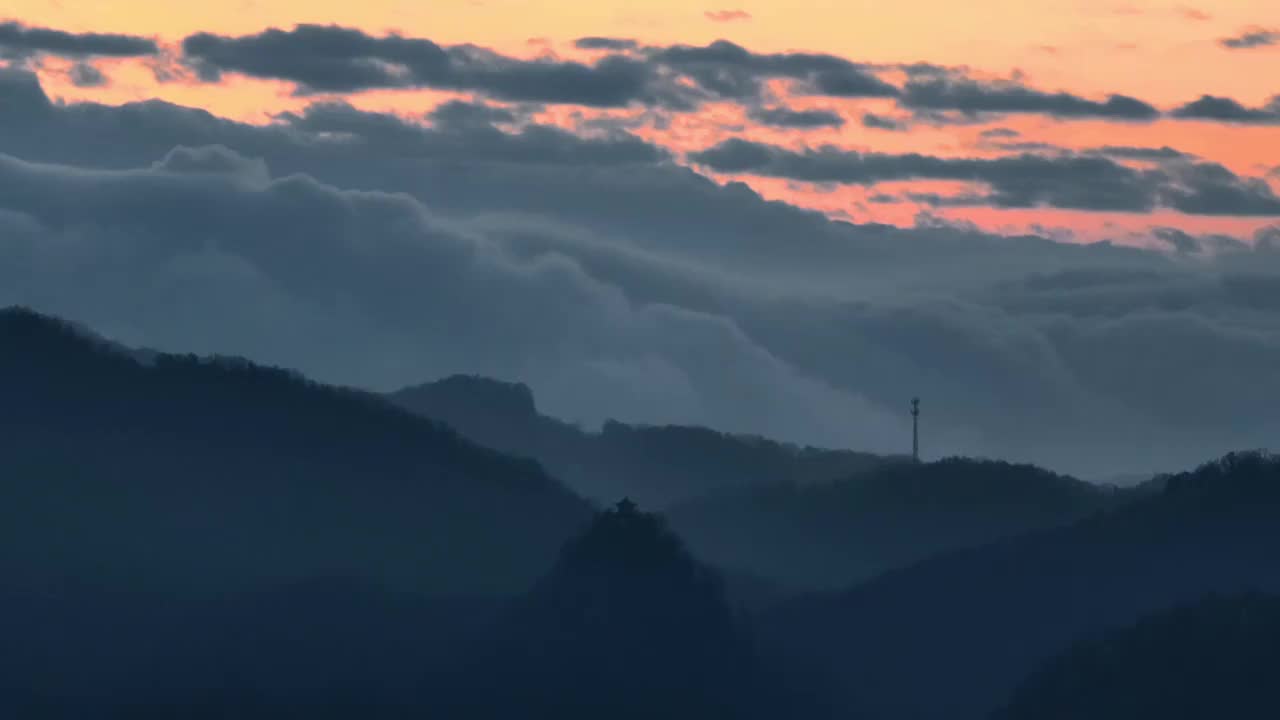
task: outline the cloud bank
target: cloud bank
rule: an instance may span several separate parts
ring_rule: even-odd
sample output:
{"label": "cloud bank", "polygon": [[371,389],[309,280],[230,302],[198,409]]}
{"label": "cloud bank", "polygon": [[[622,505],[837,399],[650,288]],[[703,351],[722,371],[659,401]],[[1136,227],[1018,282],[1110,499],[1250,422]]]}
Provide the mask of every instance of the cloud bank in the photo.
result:
{"label": "cloud bank", "polygon": [[[926,222],[913,229],[841,223],[758,195],[740,183],[716,184],[637,137],[618,132],[588,137],[524,122],[492,106],[454,102],[415,120],[325,102],[258,127],[159,102],[114,106],[51,103],[32,74],[0,72],[0,207],[0,304],[20,303],[82,321],[123,342],[166,349],[232,353],[300,369],[322,380],[385,389],[461,371],[529,381],[547,411],[580,421],[690,422],[814,443],[900,451],[910,446],[905,399],[924,397],[926,453],[964,452],[1034,460],[1086,474],[1181,466],[1233,447],[1266,444],[1280,428],[1280,411],[1260,399],[1280,393],[1280,227],[1244,238],[1153,232],[1160,249],[1064,244],[1036,237],[1004,237]],[[1210,169],[1184,182],[1208,199],[1233,192],[1230,180]]]}
{"label": "cloud bank", "polygon": [[48,54],[71,58],[108,57],[122,58],[155,55],[160,50],[154,40],[145,37],[115,34],[88,33],[78,34],[52,29],[28,26],[14,21],[0,22],[0,58],[20,58],[38,54]]}
{"label": "cloud bank", "polygon": [[[731,139],[690,155],[691,161],[720,173],[754,175],[814,183],[837,183],[863,185],[910,180],[941,180],[980,183],[992,189],[985,204],[1008,208],[1052,207],[1070,210],[1148,212],[1161,207],[1195,215],[1280,216],[1280,199],[1265,180],[1238,176],[1220,164],[1191,161],[1171,162],[1156,169],[1138,169],[1100,155],[1067,153],[1056,155],[1030,153],[992,158],[942,158],[914,153],[906,154],[864,153],[827,146],[797,150],[741,139]],[[1135,148],[1112,148],[1109,155],[1133,157]],[[1157,154],[1171,159],[1178,156],[1158,150]]]}

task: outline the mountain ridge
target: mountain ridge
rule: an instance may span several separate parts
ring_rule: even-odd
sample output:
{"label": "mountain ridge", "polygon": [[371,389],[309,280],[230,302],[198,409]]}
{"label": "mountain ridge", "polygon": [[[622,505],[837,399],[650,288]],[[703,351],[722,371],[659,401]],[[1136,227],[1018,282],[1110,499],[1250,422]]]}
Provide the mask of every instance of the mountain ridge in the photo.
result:
{"label": "mountain ridge", "polygon": [[[815,670],[811,678],[795,669],[791,679],[813,692],[837,698],[836,707],[889,720],[900,718],[961,720],[982,717],[1002,703],[1025,673],[1080,638],[1128,624],[1143,615],[1219,593],[1280,590],[1280,572],[1272,561],[1280,544],[1280,460],[1263,452],[1236,453],[1168,479],[1165,490],[1061,527],[1036,531],[977,547],[945,553],[880,575],[839,592],[816,593],[783,602],[762,614],[761,631],[783,662]],[[909,690],[923,685],[932,689],[926,695]]]}
{"label": "mountain ridge", "polygon": [[854,473],[896,459],[863,452],[801,447],[756,436],[735,435],[697,426],[667,425],[631,425],[612,420],[605,422],[599,431],[588,431],[538,412],[532,391],[527,385],[471,375],[455,375],[436,381],[405,388],[386,395],[392,402],[415,413],[447,423],[478,442],[509,453],[535,458],[579,493],[606,504],[628,495],[651,507],[664,507],[722,488],[747,486],[782,479],[814,483]]}
{"label": "mountain ridge", "polygon": [[[12,479],[4,487],[1,560],[33,581],[54,582],[60,577],[130,584],[171,580],[217,585],[217,579],[275,577],[296,561],[295,576],[358,569],[395,576],[399,582],[460,581],[519,589],[532,580],[567,535],[590,517],[590,507],[531,460],[511,457],[469,441],[450,428],[396,408],[374,394],[313,383],[292,372],[244,363],[159,353],[146,364],[85,337],[69,325],[26,310],[0,310],[0,424],[8,447],[0,468]],[[31,545],[51,553],[50,563],[36,564],[13,548]],[[484,571],[467,571],[466,553],[487,559]],[[64,529],[61,538],[51,534],[48,521],[55,516]]]}

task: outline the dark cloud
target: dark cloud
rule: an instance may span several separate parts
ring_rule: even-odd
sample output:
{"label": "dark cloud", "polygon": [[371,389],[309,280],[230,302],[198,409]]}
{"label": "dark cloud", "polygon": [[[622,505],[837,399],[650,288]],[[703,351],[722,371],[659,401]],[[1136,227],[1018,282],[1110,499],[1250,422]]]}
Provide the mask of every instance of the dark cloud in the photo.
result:
{"label": "dark cloud", "polygon": [[863,114],[861,120],[862,125],[867,128],[892,131],[904,131],[909,129],[909,125],[902,120],[869,112]]}
{"label": "dark cloud", "polygon": [[1029,207],[1044,205],[1072,209],[1144,212],[1151,210],[1156,202],[1149,181],[1142,173],[1103,158],[1089,157],[1052,158],[1031,154],[993,159],[947,159],[917,154],[897,155],[844,151],[828,147],[797,152],[769,145],[734,139],[690,156],[690,160],[720,172],[781,177],[809,182],[829,182],[869,185],[887,181],[934,179],[984,183],[992,188],[992,203],[1006,207]]}
{"label": "dark cloud", "polygon": [[1171,116],[1178,118],[1245,124],[1280,124],[1280,96],[1273,97],[1261,108],[1248,108],[1231,98],[1205,95],[1200,98],[1177,108],[1171,112]]}
{"label": "dark cloud", "polygon": [[76,63],[70,70],[69,75],[72,82],[75,86],[83,88],[96,87],[101,87],[108,84],[108,80],[104,74],[97,68],[90,63],[81,61]]}
{"label": "dark cloud", "polygon": [[896,87],[876,77],[869,68],[832,55],[808,53],[785,53],[767,54],[755,53],[728,41],[718,40],[706,46],[680,45],[656,49],[650,54],[654,61],[691,77],[704,89],[724,98],[743,99],[760,96],[762,80],[779,78],[794,80],[801,84],[800,92],[841,97],[893,97],[898,92]]}
{"label": "dark cloud", "polygon": [[21,69],[0,67],[0,102],[3,102],[4,113],[0,113],[0,121],[8,120],[18,128],[29,128],[32,119],[44,116],[53,111],[52,103],[44,91],[37,74]]}
{"label": "dark cloud", "polygon": [[512,123],[516,122],[517,116],[511,109],[480,103],[453,100],[444,103],[432,110],[428,116],[435,126],[445,128],[469,128]]}
{"label": "dark cloud", "polygon": [[907,192],[898,195],[888,194],[875,194],[869,198],[872,202],[886,204],[910,203],[921,204],[936,208],[943,207],[963,207],[986,206],[991,204],[991,198],[985,194],[977,193],[971,193],[952,195],[947,195],[936,193]]}
{"label": "dark cloud", "polygon": [[898,88],[883,81],[864,71],[848,71],[820,72],[813,76],[811,93],[841,98],[896,97],[900,94]]}
{"label": "dark cloud", "polygon": [[[574,42],[578,49],[602,51],[587,62],[551,58],[519,59],[473,45],[444,46],[427,39],[395,35],[373,36],[354,28],[302,24],[290,30],[270,29],[253,35],[233,36],[198,33],[183,39],[181,61],[205,82],[218,82],[225,72],[294,83],[299,93],[348,93],[381,88],[429,88],[475,93],[502,101],[580,105],[593,108],[645,107],[668,112],[690,112],[715,99],[758,107],[782,103],[766,85],[769,80],[788,80],[787,94],[841,98],[893,98],[912,115],[912,122],[941,126],[987,122],[988,116],[1014,113],[1039,114],[1062,119],[1089,118],[1142,123],[1162,116],[1158,109],[1139,99],[1114,93],[1099,101],[1065,92],[1047,92],[1024,85],[1019,79],[986,81],[969,78],[964,70],[923,63],[875,66],[824,53],[757,53],[723,39],[708,44],[644,47],[628,38],[584,37]],[[1174,111],[1173,115],[1231,122],[1275,122],[1280,115],[1274,104],[1254,111],[1225,98],[1207,96]],[[909,81],[901,88],[881,78],[882,71],[905,71]],[[864,126],[889,129],[885,116],[867,114]]]}
{"label": "dark cloud", "polygon": [[258,34],[235,38],[206,33],[198,33],[185,38],[182,44],[185,60],[194,67],[205,81],[219,81],[222,72],[231,71],[259,78],[290,80],[313,90],[344,91],[383,87],[403,87],[426,83],[427,76],[445,77],[450,69],[451,60],[445,49],[430,40],[396,37],[374,38],[358,30],[333,26],[301,25],[290,31],[271,29]]}
{"label": "dark cloud", "polygon": [[1117,159],[1143,162],[1160,163],[1189,160],[1196,160],[1195,156],[1167,146],[1157,147],[1109,145],[1079,149],[1066,148],[1055,144],[1037,141],[1001,141],[1002,138],[1019,136],[1016,132],[1013,136],[1002,134],[988,135],[984,132],[981,146],[1010,152],[1031,153],[1066,156],[1077,155],[1099,155]]}
{"label": "dark cloud", "polygon": [[927,125],[936,128],[946,128],[958,126],[978,126],[988,124],[992,119],[990,114],[965,112],[952,110],[946,111],[918,109],[911,110],[910,121],[912,125]]}
{"label": "dark cloud", "polygon": [[845,120],[839,113],[828,110],[797,110],[782,106],[773,106],[752,109],[748,112],[748,116],[757,123],[774,127],[798,129],[809,129],[835,127],[840,127],[845,124]]}
{"label": "dark cloud", "polygon": [[723,22],[743,21],[750,20],[752,17],[750,13],[742,10],[721,10],[717,11],[706,11],[704,14],[706,18],[714,22],[725,23]]}
{"label": "dark cloud", "polygon": [[1280,215],[1280,201],[1264,180],[1238,176],[1219,164],[1187,162],[1164,166],[1159,170],[1138,170],[1097,155],[1069,154],[1060,155],[1026,154],[989,159],[943,158],[912,153],[899,155],[847,151],[828,146],[799,151],[733,138],[706,150],[690,154],[690,160],[718,172],[783,178],[805,182],[871,185],[888,181],[921,180],[948,180],[981,183],[991,187],[990,204],[1015,208],[1045,206],[1074,210],[1148,212],[1158,207],[1171,207],[1187,214],[1253,216]]}
{"label": "dark cloud", "polygon": [[[774,78],[795,80],[803,92],[842,97],[890,97],[898,90],[863,67],[836,56],[804,53],[758,54],[723,40],[704,46],[651,48],[639,56],[611,52],[590,63],[553,60],[520,60],[471,45],[444,47],[426,39],[396,36],[375,37],[358,30],[333,26],[301,25],[289,31],[274,29],[236,38],[199,32],[183,40],[184,61],[205,81],[217,82],[224,71],[293,82],[304,92],[353,92],[370,89],[427,87],[475,92],[505,100],[575,104],[596,107],[622,107],[633,103],[687,110],[710,98],[744,100],[761,98],[763,81]],[[611,50],[632,50],[632,42],[609,38],[582,38],[578,47]],[[678,81],[683,76],[694,80],[697,91]]]}
{"label": "dark cloud", "polygon": [[429,40],[397,36],[373,37],[358,30],[333,26],[301,25],[289,31],[270,29],[255,35],[230,37],[200,32],[183,40],[184,59],[205,81],[217,81],[223,72],[235,72],[259,78],[290,81],[308,92],[351,92],[379,88],[432,88],[478,92],[503,100],[575,104],[594,107],[621,107],[633,103],[684,106],[688,101],[674,84],[664,83],[648,63],[618,55],[608,55],[591,64],[567,61],[514,59],[473,45],[443,47]]}
{"label": "dark cloud", "polygon": [[639,47],[638,42],[633,39],[591,36],[580,38],[573,43],[578,49],[589,50],[597,50],[620,51],[633,50]]}
{"label": "dark cloud", "polygon": [[1194,158],[1194,156],[1167,146],[1158,147],[1128,146],[1120,146],[1108,145],[1090,149],[1085,152],[1091,152],[1117,158],[1150,161],[1188,160]]}
{"label": "dark cloud", "polygon": [[93,33],[77,34],[51,29],[30,27],[14,21],[0,23],[0,57],[20,58],[38,54],[48,54],[74,58],[98,57],[137,57],[154,55],[159,51],[155,40],[138,36]]}
{"label": "dark cloud", "polygon": [[[723,39],[704,46],[641,47],[633,38],[583,37],[574,43],[580,49],[606,52],[591,62],[515,58],[473,45],[444,46],[427,39],[396,35],[374,36],[352,28],[301,24],[290,30],[271,29],[245,37],[198,33],[183,39],[181,61],[205,82],[217,82],[228,72],[295,83],[299,93],[344,93],[383,88],[428,88],[472,92],[503,101],[570,104],[596,108],[617,108],[636,105],[687,113],[711,99],[776,104],[763,83],[774,78],[792,81],[791,93],[842,98],[897,98],[901,106],[912,111],[917,122],[945,125],[977,122],[989,114],[1036,113],[1065,119],[1091,117],[1125,121],[1145,121],[1159,117],[1159,111],[1141,100],[1118,94],[1099,101],[1063,92],[1050,93],[1028,87],[1015,80],[990,82],[970,79],[960,70],[924,63],[892,66],[907,73],[909,80],[902,89],[878,77],[882,68],[823,53],[756,53]],[[92,33],[75,34],[10,22],[0,23],[0,57],[19,59],[42,53],[82,59],[94,57],[161,57],[156,41],[140,36]],[[1174,117],[1254,124],[1280,123],[1280,104],[1275,100],[1260,108],[1248,108],[1231,99],[1206,95],[1171,112]],[[1275,43],[1275,31],[1254,28],[1236,38],[1223,39],[1224,47],[1243,48]],[[100,69],[83,62],[73,66],[71,81],[86,88],[107,83]],[[866,128],[903,129],[904,121],[868,112],[861,120]],[[791,127],[813,127],[833,117],[797,117]],[[169,60],[153,65],[158,80],[174,78]],[[782,113],[768,115],[785,123]]]}
{"label": "dark cloud", "polygon": [[1169,245],[1175,252],[1187,254],[1199,251],[1201,245],[1195,237],[1185,232],[1175,228],[1155,228],[1152,232],[1155,238]]}
{"label": "dark cloud", "polygon": [[[720,187],[688,169],[669,163],[666,151],[616,129],[584,138],[554,127],[533,124],[505,133],[491,127],[422,127],[391,115],[365,113],[341,104],[320,104],[263,127],[225,121],[208,113],[154,101],[114,107],[90,103],[54,107],[30,72],[0,72],[0,150],[31,159],[105,168],[126,168],[148,163],[178,145],[224,145],[265,160],[279,174],[305,173],[340,186],[414,192],[426,203],[465,215],[501,209],[516,214],[548,214],[601,232],[626,228],[649,241],[695,253],[707,243],[736,243],[743,256],[770,244],[773,232],[825,237],[832,232],[821,215],[778,203],[767,203],[743,184]],[[701,227],[699,242],[684,242],[689,227]]]}
{"label": "dark cloud", "polygon": [[[1176,228],[1164,227],[1152,228],[1152,234],[1155,239],[1165,243],[1176,253],[1183,255],[1219,255],[1227,253],[1248,253],[1249,245],[1238,238],[1221,234],[1194,235]],[[1256,242],[1260,248],[1265,234],[1260,233]],[[1243,278],[1236,278],[1235,282],[1243,283],[1248,281]]]}
{"label": "dark cloud", "polygon": [[1246,30],[1235,36],[1220,39],[1219,44],[1229,49],[1250,49],[1280,45],[1280,30],[1254,27]]}
{"label": "dark cloud", "polygon": [[957,77],[930,77],[910,80],[905,87],[900,101],[905,108],[929,111],[956,111],[971,115],[976,114],[1037,113],[1063,118],[1097,117],[1116,120],[1139,121],[1153,120],[1161,114],[1156,108],[1142,101],[1123,95],[1111,95],[1104,101],[1094,101],[1065,92],[1047,93],[1011,81],[983,82]]}
{"label": "dark cloud", "polygon": [[498,162],[534,165],[559,165],[596,167],[659,163],[668,159],[667,151],[628,134],[616,133],[609,137],[583,138],[553,126],[529,125],[512,132],[501,130],[494,124],[514,122],[516,116],[507,109],[452,100],[430,112],[431,128],[413,124],[393,115],[360,111],[344,103],[313,104],[300,114],[287,113],[280,116],[285,129],[324,134],[346,151],[358,148],[367,151],[377,150],[380,157],[397,158],[402,162],[417,157],[429,158],[434,161],[473,162]]}
{"label": "dark cloud", "polygon": [[1192,463],[1233,447],[1265,445],[1280,429],[1280,410],[1256,399],[1280,393],[1280,228],[1259,233],[1252,246],[1219,244],[1182,256],[1109,244],[1073,245],[1033,236],[1009,238],[932,220],[910,229],[845,223],[762,197],[741,183],[718,184],[665,158],[636,152],[623,136],[559,134],[495,106],[441,106],[424,122],[324,103],[258,127],[155,101],[117,106],[50,103],[30,73],[0,74],[0,304],[20,303],[89,323],[118,341],[167,349],[232,353],[299,369],[323,380],[383,389],[452,372],[477,372],[529,382],[547,412],[591,424],[610,416],[638,422],[691,422],[809,442],[900,451],[910,439],[902,400],[919,393],[927,404],[926,455],[966,453],[1034,460],[1079,473],[1140,471]]}
{"label": "dark cloud", "polygon": [[991,128],[981,132],[980,137],[987,139],[998,139],[1019,137],[1022,134],[1016,130],[1008,128]]}
{"label": "dark cloud", "polygon": [[1254,244],[1258,249],[1267,253],[1272,253],[1280,255],[1280,225],[1270,227],[1262,228],[1255,233]]}
{"label": "dark cloud", "polygon": [[1260,178],[1241,178],[1222,165],[1214,163],[1182,163],[1166,166],[1170,179],[1160,188],[1162,204],[1188,214],[1280,217],[1280,199],[1265,180]]}
{"label": "dark cloud", "polygon": [[984,146],[1014,153],[1029,153],[1063,155],[1071,154],[1070,150],[1053,144],[1039,141],[1011,141],[1009,142],[992,142],[984,143]]}

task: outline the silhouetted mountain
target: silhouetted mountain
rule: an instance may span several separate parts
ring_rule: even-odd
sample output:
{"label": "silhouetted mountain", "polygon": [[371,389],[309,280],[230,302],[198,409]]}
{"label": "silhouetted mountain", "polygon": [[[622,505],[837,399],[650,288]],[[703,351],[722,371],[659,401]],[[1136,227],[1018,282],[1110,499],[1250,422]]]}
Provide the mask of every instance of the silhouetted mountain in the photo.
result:
{"label": "silhouetted mountain", "polygon": [[593,525],[566,545],[555,568],[512,610],[487,658],[471,676],[472,680],[502,690],[484,706],[490,716],[580,718],[739,717],[755,706],[752,700],[759,697],[749,636],[727,603],[720,578],[693,558],[658,516],[640,512],[627,500],[616,508],[600,513]]}
{"label": "silhouetted mountain", "polygon": [[[1103,489],[1028,466],[953,459],[921,466],[856,454],[799,449],[690,428],[641,428],[611,424],[597,435],[546,419],[519,387],[465,378],[437,386],[474,423],[577,472],[576,481],[596,488],[640,486],[664,498],[712,494],[677,506],[671,528],[690,533],[692,553],[662,519],[625,502],[600,514],[534,462],[518,460],[396,406],[384,397],[308,382],[243,360],[125,352],[81,329],[22,310],[0,311],[0,717],[237,719],[866,717],[880,720],[977,720],[1008,704],[1007,719],[1054,717],[1045,708],[1104,718],[1105,711],[1170,717],[1226,692],[1244,703],[1228,710],[1251,711],[1260,696],[1236,687],[1277,660],[1250,633],[1275,643],[1275,600],[1218,601],[1105,634],[1213,593],[1280,590],[1280,460],[1261,453],[1234,454],[1189,473],[1159,477],[1130,490]],[[775,594],[772,578],[819,585],[831,573],[847,578],[897,567],[844,592],[814,593],[757,614],[750,629],[737,606],[759,607]],[[1153,692],[1162,683],[1186,684],[1177,706]],[[1118,687],[1116,667],[1142,668],[1131,687]],[[738,571],[727,584],[694,554]],[[1234,676],[1206,668],[1233,652]]]}
{"label": "silhouetted mountain", "polygon": [[1198,600],[1208,594],[1280,590],[1280,460],[1259,453],[1233,454],[1190,473],[1168,477],[1163,491],[1063,528],[1043,531],[940,557],[880,577],[846,592],[813,596],[787,603],[762,617],[761,635],[775,662],[789,671],[788,682],[801,692],[828,698],[832,714],[864,717],[962,720],[981,717],[1005,703],[1017,683],[1031,670],[1081,639],[1134,622],[1143,615]]}
{"label": "silhouetted mountain", "polygon": [[1149,616],[1133,626],[1077,646],[1047,664],[1021,685],[1009,707],[995,715],[995,720],[1130,720],[1138,717],[1165,720],[1267,720],[1280,716],[1280,694],[1276,690],[1276,673],[1280,666],[1280,598],[1253,593],[1240,596],[1210,598],[1196,605]]}
{"label": "silhouetted mountain", "polygon": [[522,591],[549,565],[562,541],[590,518],[590,507],[547,475],[537,464],[474,445],[449,429],[396,408],[378,396],[311,383],[295,374],[243,362],[158,354],[145,364],[60,322],[21,310],[0,311],[0,516],[0,572],[14,587],[57,588],[72,584],[175,592],[204,588],[224,592],[321,575],[368,577],[399,587],[463,592]]}
{"label": "silhouetted mountain", "polygon": [[799,587],[837,587],[868,579],[886,570],[909,565],[945,551],[980,545],[1024,532],[1064,525],[1125,501],[1131,493],[1097,486],[1031,466],[984,460],[950,459],[929,464],[889,463],[838,481],[812,484],[779,483],[723,492],[676,506],[669,513],[672,523],[699,557],[719,566],[739,569]]}
{"label": "silhouetted mountain", "polygon": [[535,458],[580,494],[603,501],[627,495],[658,507],[720,489],[783,481],[801,483],[823,481],[848,475],[880,464],[885,458],[867,453],[801,448],[756,437],[725,434],[704,428],[677,426],[632,426],[612,421],[606,423],[600,432],[587,432],[572,425],[540,414],[528,386],[469,376],[455,376],[440,381],[397,391],[388,398],[412,412],[445,422],[473,440],[505,452]]}
{"label": "silhouetted mountain", "polygon": [[779,717],[781,698],[759,672],[744,618],[731,611],[718,575],[695,561],[659,518],[620,503],[566,544],[551,571],[528,593],[510,600],[431,598],[391,590],[359,580],[322,578],[245,592],[162,595],[80,592],[72,596],[0,595],[0,617],[18,620],[0,647],[0,711],[31,720],[203,718],[262,720],[285,718],[509,718]]}

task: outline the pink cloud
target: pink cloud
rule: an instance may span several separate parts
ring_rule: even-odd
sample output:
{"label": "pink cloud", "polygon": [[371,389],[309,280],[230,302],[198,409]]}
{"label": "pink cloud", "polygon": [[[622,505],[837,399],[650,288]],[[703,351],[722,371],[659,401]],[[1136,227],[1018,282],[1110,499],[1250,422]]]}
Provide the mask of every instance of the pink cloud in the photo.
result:
{"label": "pink cloud", "polygon": [[714,22],[723,22],[744,21],[752,19],[751,13],[741,10],[721,10],[717,11],[707,11],[704,13],[707,18]]}

